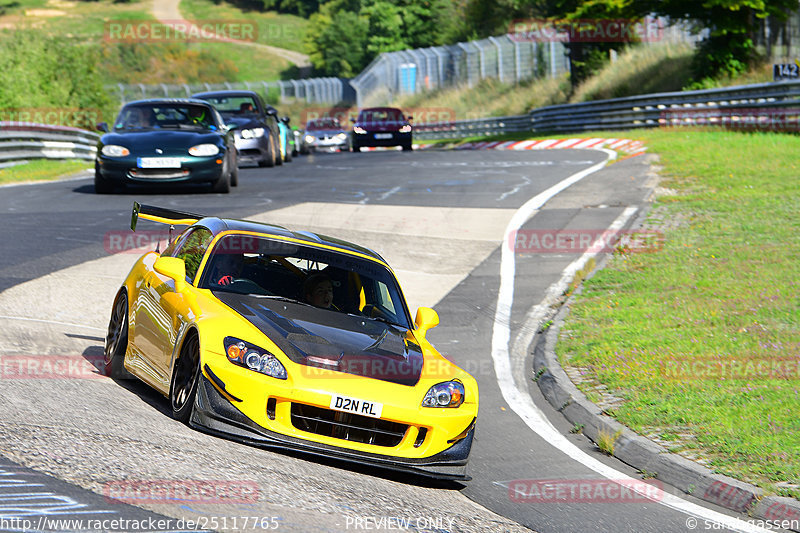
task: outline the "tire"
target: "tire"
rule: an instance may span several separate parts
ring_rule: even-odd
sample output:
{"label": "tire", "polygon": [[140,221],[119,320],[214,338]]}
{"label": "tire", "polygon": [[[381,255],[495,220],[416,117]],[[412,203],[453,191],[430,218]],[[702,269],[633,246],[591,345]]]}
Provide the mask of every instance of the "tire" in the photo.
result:
{"label": "tire", "polygon": [[354,152],[360,153],[361,151],[361,147],[359,146],[353,146],[352,149],[353,153]]}
{"label": "tire", "polygon": [[292,149],[291,151],[287,145],[287,147],[285,161],[287,163],[291,162],[292,160]]}
{"label": "tire", "polygon": [[413,147],[411,143],[406,144],[402,145],[402,150],[405,151],[412,151],[413,149]]}
{"label": "tire", "polygon": [[128,341],[128,314],[127,295],[123,290],[117,297],[113,306],[107,334],[105,341],[104,354],[105,374],[113,379],[130,379],[134,377],[124,368],[124,357],[127,349]]}
{"label": "tire", "polygon": [[272,140],[272,136],[270,134],[269,140],[267,144],[267,153],[266,158],[258,162],[259,167],[275,167],[275,155],[274,144]]}
{"label": "tire", "polygon": [[96,164],[95,166],[94,185],[96,194],[111,194],[114,190],[114,186],[109,180],[102,178]]}
{"label": "tire", "polygon": [[275,148],[276,160],[276,166],[280,166],[284,163],[284,158],[283,153],[280,148],[280,142],[281,144],[280,138],[278,138],[276,144]]}
{"label": "tire", "polygon": [[231,171],[223,168],[222,174],[218,180],[213,184],[212,188],[212,192],[226,194],[230,192],[231,184]]}
{"label": "tire", "polygon": [[231,168],[232,168],[230,175],[231,180],[231,186],[235,187],[238,186],[238,179],[239,173],[238,162],[238,158],[234,153],[233,157],[234,161]]}
{"label": "tire", "polygon": [[199,382],[200,370],[199,341],[196,333],[188,333],[184,342],[172,373],[169,397],[173,418],[187,425],[194,409],[194,403]]}

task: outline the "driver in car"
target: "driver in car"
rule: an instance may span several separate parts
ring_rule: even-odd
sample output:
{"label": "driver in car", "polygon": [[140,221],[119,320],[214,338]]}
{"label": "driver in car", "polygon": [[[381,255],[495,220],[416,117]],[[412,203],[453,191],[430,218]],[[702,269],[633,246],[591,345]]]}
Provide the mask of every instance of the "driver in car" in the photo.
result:
{"label": "driver in car", "polygon": [[223,252],[216,255],[211,276],[212,283],[221,286],[229,286],[233,281],[241,276],[243,265],[243,259],[241,255],[237,254]]}
{"label": "driver in car", "polygon": [[333,305],[333,282],[326,274],[316,273],[308,277],[305,282],[303,288],[303,292],[306,302],[318,307],[329,309],[336,309]]}

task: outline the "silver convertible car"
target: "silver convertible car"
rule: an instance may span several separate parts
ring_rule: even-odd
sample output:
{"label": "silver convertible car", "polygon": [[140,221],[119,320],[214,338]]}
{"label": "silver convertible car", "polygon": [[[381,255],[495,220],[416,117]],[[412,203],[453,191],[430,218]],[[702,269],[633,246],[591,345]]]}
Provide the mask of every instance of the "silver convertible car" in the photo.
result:
{"label": "silver convertible car", "polygon": [[341,125],[337,119],[332,117],[324,117],[312,120],[309,120],[301,137],[301,143],[300,152],[306,154],[313,151],[350,151],[351,147],[350,135]]}

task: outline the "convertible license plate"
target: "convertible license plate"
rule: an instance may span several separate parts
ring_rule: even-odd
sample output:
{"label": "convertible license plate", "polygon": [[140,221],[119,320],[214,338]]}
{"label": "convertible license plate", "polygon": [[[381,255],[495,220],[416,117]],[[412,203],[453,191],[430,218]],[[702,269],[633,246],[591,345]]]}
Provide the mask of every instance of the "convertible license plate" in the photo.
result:
{"label": "convertible license plate", "polygon": [[140,157],[137,161],[138,168],[181,168],[181,161],[179,158],[161,157]]}
{"label": "convertible license plate", "polygon": [[330,405],[330,409],[340,411],[376,418],[380,418],[382,412],[383,404],[365,400],[336,395],[332,395]]}
{"label": "convertible license plate", "polygon": [[393,136],[393,134],[391,133],[376,133],[375,135],[375,139],[391,139]]}

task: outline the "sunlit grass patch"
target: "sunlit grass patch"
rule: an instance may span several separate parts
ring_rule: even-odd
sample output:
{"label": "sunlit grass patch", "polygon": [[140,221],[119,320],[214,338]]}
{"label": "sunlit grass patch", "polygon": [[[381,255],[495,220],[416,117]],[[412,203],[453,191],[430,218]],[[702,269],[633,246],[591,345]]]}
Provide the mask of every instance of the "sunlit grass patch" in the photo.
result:
{"label": "sunlit grass patch", "polygon": [[91,167],[92,163],[88,161],[74,160],[43,160],[35,160],[20,164],[8,167],[0,168],[0,184],[17,183],[35,181],[51,180],[70,175]]}
{"label": "sunlit grass patch", "polygon": [[[616,418],[637,431],[657,434],[688,452],[701,454],[717,471],[767,487],[775,483],[800,481],[800,446],[798,442],[800,399],[800,265],[800,191],[796,158],[800,139],[790,134],[680,131],[641,131],[636,133],[664,164],[662,185],[678,193],[657,200],[648,224],[665,232],[664,248],[657,253],[617,255],[604,270],[587,280],[570,313],[556,349],[563,364],[587,369],[585,386],[598,381],[625,401],[615,411]],[[681,437],[668,428],[683,427],[693,438]],[[776,489],[780,493],[793,494],[794,490]]]}

